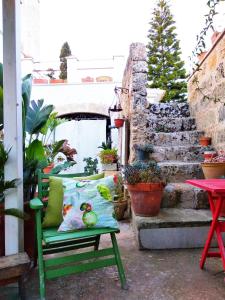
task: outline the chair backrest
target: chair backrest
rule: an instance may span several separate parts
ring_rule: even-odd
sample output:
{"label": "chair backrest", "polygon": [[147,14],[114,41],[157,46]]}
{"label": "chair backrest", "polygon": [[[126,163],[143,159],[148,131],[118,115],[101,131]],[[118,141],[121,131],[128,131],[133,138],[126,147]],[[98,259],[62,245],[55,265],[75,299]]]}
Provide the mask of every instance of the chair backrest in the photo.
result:
{"label": "chair backrest", "polygon": [[55,177],[68,178],[79,177],[88,176],[88,174],[84,173],[63,174],[50,174],[52,173],[45,174],[40,171],[42,170],[39,170],[38,173],[38,198],[42,200],[45,199],[45,205],[47,205],[47,198],[49,194],[49,177],[53,176]]}

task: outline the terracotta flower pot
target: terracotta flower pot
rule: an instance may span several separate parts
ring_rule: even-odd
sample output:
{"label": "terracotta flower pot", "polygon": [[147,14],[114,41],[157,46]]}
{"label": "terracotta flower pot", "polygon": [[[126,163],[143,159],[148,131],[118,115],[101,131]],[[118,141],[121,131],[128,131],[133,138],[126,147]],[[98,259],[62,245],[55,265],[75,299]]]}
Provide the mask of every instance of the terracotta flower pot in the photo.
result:
{"label": "terracotta flower pot", "polygon": [[199,142],[201,146],[207,146],[211,144],[211,137],[200,137]]}
{"label": "terracotta flower pot", "polygon": [[148,217],[151,216],[155,216],[159,213],[164,186],[163,183],[139,183],[133,185],[127,184],[127,188],[131,198],[131,203],[134,213],[138,216]]}
{"label": "terracotta flower pot", "polygon": [[114,119],[114,123],[116,128],[118,128],[123,127],[124,121],[124,119]]}
{"label": "terracotta flower pot", "polygon": [[34,84],[48,84],[48,79],[34,78],[33,81]]}
{"label": "terracotta flower pot", "polygon": [[54,163],[50,164],[46,167],[44,168],[43,169],[43,173],[47,174],[51,173],[51,172],[54,167]]}
{"label": "terracotta flower pot", "polygon": [[50,79],[50,83],[56,84],[60,83],[64,83],[65,81],[62,79]]}
{"label": "terracotta flower pot", "polygon": [[225,175],[225,164],[223,161],[222,163],[218,162],[210,162],[208,163],[203,163],[201,164],[204,175],[206,179],[219,178]]}

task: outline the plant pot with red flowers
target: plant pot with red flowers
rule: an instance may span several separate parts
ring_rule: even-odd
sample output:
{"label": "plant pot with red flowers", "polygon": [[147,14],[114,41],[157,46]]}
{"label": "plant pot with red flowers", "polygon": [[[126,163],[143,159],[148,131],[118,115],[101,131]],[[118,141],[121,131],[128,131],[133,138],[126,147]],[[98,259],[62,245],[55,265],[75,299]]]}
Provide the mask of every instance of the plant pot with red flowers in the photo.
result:
{"label": "plant pot with red flowers", "polygon": [[[204,175],[205,178],[208,179],[221,178],[225,176],[225,151],[218,151],[218,154],[215,156],[210,160],[205,160],[201,165]],[[225,201],[223,204],[222,202],[222,207],[221,209],[220,216],[225,216]]]}
{"label": "plant pot with red flowers", "polygon": [[124,166],[124,179],[126,183],[126,186],[130,195],[131,201],[131,206],[133,211],[137,216],[148,217],[155,216],[159,214],[163,191],[165,185],[162,179],[159,168],[156,162],[151,161],[149,162],[137,161],[132,164]]}
{"label": "plant pot with red flowers", "polygon": [[123,126],[124,122],[124,119],[120,118],[116,118],[118,119],[114,119],[114,123],[116,128],[124,127]]}

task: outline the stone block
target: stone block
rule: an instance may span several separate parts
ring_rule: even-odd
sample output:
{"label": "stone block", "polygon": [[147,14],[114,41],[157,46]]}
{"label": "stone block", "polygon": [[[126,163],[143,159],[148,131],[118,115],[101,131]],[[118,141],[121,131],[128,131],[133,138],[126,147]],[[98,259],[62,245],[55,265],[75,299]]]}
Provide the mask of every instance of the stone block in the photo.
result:
{"label": "stone block", "polygon": [[[207,210],[179,209],[161,209],[159,215],[154,217],[142,217],[136,216],[133,212],[132,217],[132,222],[136,238],[140,249],[169,249],[192,248],[198,248],[204,246],[211,221],[211,212]],[[216,244],[215,240],[213,240],[214,247]]]}

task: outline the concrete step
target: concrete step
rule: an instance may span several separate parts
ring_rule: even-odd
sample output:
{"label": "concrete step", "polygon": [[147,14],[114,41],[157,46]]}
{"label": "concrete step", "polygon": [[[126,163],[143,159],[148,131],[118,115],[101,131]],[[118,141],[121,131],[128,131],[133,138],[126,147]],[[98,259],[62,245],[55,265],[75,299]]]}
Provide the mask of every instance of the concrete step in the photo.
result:
{"label": "concrete step", "polygon": [[195,119],[190,117],[184,118],[169,118],[171,117],[164,118],[152,118],[152,117],[148,119],[147,128],[148,126],[149,130],[157,132],[172,132],[187,131],[196,130]]}
{"label": "concrete step", "polygon": [[170,160],[181,160],[185,162],[197,161],[201,162],[204,160],[203,157],[204,148],[198,145],[195,146],[191,145],[186,145],[184,146],[164,146],[166,147],[160,146],[155,146],[154,149],[154,153],[150,155],[158,162],[160,162]]}
{"label": "concrete step", "polygon": [[172,182],[176,183],[179,182],[183,182],[188,179],[192,179],[196,178],[197,179],[204,178],[201,166],[202,165],[198,162],[193,162],[173,161],[165,161],[167,162],[162,162],[158,163],[158,164],[161,169],[163,176],[167,181],[168,182]]}
{"label": "concrete step", "polygon": [[164,191],[161,206],[163,208],[176,208],[197,209],[207,209],[209,208],[209,204],[206,192],[200,189],[185,183],[168,183],[165,188]]}
{"label": "concrete step", "polygon": [[149,106],[150,114],[149,118],[150,117],[164,118],[165,117],[175,118],[186,117],[190,117],[189,105],[187,103],[169,102],[170,103],[165,103],[153,104]]}
{"label": "concrete step", "polygon": [[194,130],[196,131],[187,131],[179,132],[163,133],[161,132],[157,133],[149,131],[148,136],[147,138],[149,143],[153,144],[155,146],[176,146],[195,145],[199,145],[199,137],[203,135],[203,131],[198,131]]}
{"label": "concrete step", "polygon": [[[140,249],[168,249],[191,248],[198,248],[204,246],[211,221],[211,212],[208,210],[180,209],[170,208],[168,209],[161,209],[159,215],[155,217],[142,217],[136,216],[133,212],[132,218],[132,222],[138,244]],[[215,240],[212,244],[216,245]]]}

